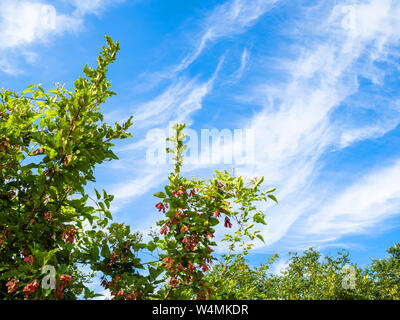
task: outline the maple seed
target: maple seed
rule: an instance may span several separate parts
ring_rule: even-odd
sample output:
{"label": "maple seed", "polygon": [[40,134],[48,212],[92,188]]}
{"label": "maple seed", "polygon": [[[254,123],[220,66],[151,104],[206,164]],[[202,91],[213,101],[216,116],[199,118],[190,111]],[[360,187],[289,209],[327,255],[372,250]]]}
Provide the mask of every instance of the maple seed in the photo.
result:
{"label": "maple seed", "polygon": [[13,293],[18,287],[18,281],[14,279],[15,280],[11,280],[6,283],[7,288],[8,288],[7,292],[9,293]]}
{"label": "maple seed", "polygon": [[30,297],[29,296],[29,293],[34,293],[39,284],[38,284],[36,280],[34,280],[34,281],[30,283],[24,287],[25,297],[26,298]]}
{"label": "maple seed", "polygon": [[36,150],[33,152],[33,155],[41,154],[45,151],[44,150],[43,148],[40,148]]}
{"label": "maple seed", "polygon": [[229,218],[227,217],[225,217],[225,221],[224,226],[228,228],[231,228],[232,226],[232,225]]}
{"label": "maple seed", "polygon": [[24,261],[27,262],[32,266],[34,260],[32,256],[28,256],[24,258]]}

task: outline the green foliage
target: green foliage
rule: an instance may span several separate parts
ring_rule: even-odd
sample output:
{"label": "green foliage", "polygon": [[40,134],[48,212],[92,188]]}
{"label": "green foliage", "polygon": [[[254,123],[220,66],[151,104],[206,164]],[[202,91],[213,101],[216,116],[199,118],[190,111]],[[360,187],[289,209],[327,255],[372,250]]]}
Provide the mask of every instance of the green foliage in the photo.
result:
{"label": "green foliage", "polygon": [[92,263],[92,270],[99,271],[103,274],[101,285],[110,290],[112,296],[116,299],[145,299],[150,297],[156,289],[158,283],[157,278],[153,267],[149,266],[149,275],[142,275],[140,272],[146,269],[137,253],[143,250],[148,246],[142,243],[142,236],[138,233],[131,233],[130,227],[123,224],[112,223],[105,233],[103,230],[97,231],[94,240],[101,244],[101,252],[96,251],[93,260],[97,262]]}
{"label": "green foliage", "polygon": [[269,260],[258,267],[252,268],[249,264],[244,254],[239,254],[229,257],[224,263],[220,262],[214,266],[210,272],[206,276],[210,284],[214,288],[212,298],[218,300],[257,300],[272,299],[264,289],[264,279],[267,273],[277,256],[278,255],[273,255]]}
{"label": "green foliage", "polygon": [[[110,90],[111,83],[106,80],[107,66],[115,60],[119,45],[106,36],[107,43],[98,58],[98,65],[95,70],[85,65],[84,72],[87,78],[81,77],[76,81],[74,91],[70,91],[61,86],[47,92],[39,85],[31,85],[20,94],[3,88],[0,92],[0,254],[0,298],[5,299],[30,298],[62,298],[75,299],[84,289],[90,296],[90,292],[84,283],[87,277],[78,270],[78,264],[83,262],[90,263],[94,261],[85,255],[86,249],[96,253],[98,244],[94,241],[90,230],[103,227],[111,217],[108,207],[112,197],[104,193],[103,200],[98,199],[99,208],[94,208],[87,203],[89,197],[84,188],[88,181],[95,181],[93,172],[96,165],[117,158],[111,150],[113,140],[129,137],[127,130],[131,125],[131,119],[121,125],[117,123],[112,127],[103,122],[103,116],[100,112],[100,105],[115,93]],[[41,271],[44,264],[50,264],[55,267],[59,276],[64,275],[63,279],[72,279],[62,281],[58,294],[52,295],[37,285],[44,276]]]}
{"label": "green foliage", "polygon": [[[226,172],[216,172],[216,176],[209,181],[189,179],[179,175],[183,161],[185,124],[175,124],[175,134],[168,139],[173,147],[166,150],[174,155],[175,166],[163,191],[154,194],[163,200],[155,206],[166,215],[156,224],[161,227],[161,236],[153,234],[152,242],[143,243],[141,234],[131,232],[129,226],[113,223],[108,226],[112,216],[109,210],[113,196],[95,189],[96,199],[90,198],[84,187],[88,181],[95,181],[93,174],[96,164],[118,158],[111,150],[113,140],[129,137],[128,129],[131,125],[131,119],[121,125],[117,123],[112,127],[104,123],[99,106],[115,93],[110,90],[111,83],[106,79],[107,66],[115,60],[119,45],[106,36],[107,43],[97,60],[97,68],[84,67],[84,76],[75,81],[75,91],[70,91],[61,86],[47,92],[39,85],[31,85],[20,94],[7,90],[0,91],[0,214],[0,296],[4,299],[75,299],[82,293],[85,299],[97,296],[87,286],[88,279],[98,272],[102,274],[102,285],[110,290],[113,299],[182,298],[195,297],[203,299],[210,296],[212,292],[204,277],[214,258],[211,254],[216,244],[214,240],[215,228],[223,218],[225,227],[232,228],[231,218],[237,225],[237,231],[233,235],[227,234],[224,240],[229,242],[232,251],[238,242],[245,252],[251,247],[243,239],[263,238],[253,228],[255,223],[264,223],[264,213],[255,211],[254,201],[267,201],[266,193],[258,191],[262,180],[255,180],[246,185],[241,177],[232,177]],[[38,285],[46,275],[41,268],[47,265],[54,266],[58,279],[57,289],[53,292]],[[142,262],[139,256],[144,253],[151,253],[158,250],[154,261]],[[85,275],[78,269],[83,265],[89,266],[91,271]],[[89,198],[96,206],[89,205]]]}
{"label": "green foliage", "polygon": [[[365,299],[372,300],[400,300],[399,284],[400,280],[400,244],[388,249],[389,257],[378,260],[374,260],[368,265],[363,268],[351,263],[347,252],[338,252],[336,258],[329,256],[322,258],[319,252],[311,248],[300,255],[293,252],[287,266],[280,274],[271,273],[269,268],[278,255],[273,256],[269,261],[258,268],[251,268],[242,257],[233,261],[224,272],[222,265],[218,265],[206,276],[216,288],[216,299],[260,299],[283,300],[345,300],[352,299],[361,300]],[[355,280],[351,286],[351,277]]]}
{"label": "green foliage", "polygon": [[166,278],[166,285],[159,293],[158,298],[186,299],[190,298],[205,299],[213,296],[214,289],[212,285],[208,284],[205,276],[215,258],[212,253],[217,244],[214,240],[217,225],[223,220],[226,229],[234,227],[237,231],[226,234],[222,241],[228,241],[231,252],[237,246],[244,250],[242,254],[246,254],[252,245],[246,241],[261,237],[258,230],[254,230],[255,224],[264,223],[264,213],[256,210],[255,201],[267,201],[266,194],[272,192],[272,189],[265,192],[258,190],[263,179],[256,179],[246,184],[241,177],[232,177],[226,172],[216,171],[215,177],[207,181],[194,178],[190,179],[180,176],[181,167],[183,163],[184,140],[185,136],[182,132],[186,126],[182,124],[174,127],[174,135],[167,140],[174,146],[166,151],[173,154],[175,163],[174,171],[169,177],[169,185],[165,186],[164,192],[159,192],[154,195],[163,200],[156,205],[158,212],[162,212],[165,217],[156,224],[161,227],[160,232],[163,237],[155,235],[152,243],[163,251],[160,255],[161,261],[159,265],[163,270]]}
{"label": "green foliage", "polygon": [[387,249],[389,257],[382,259],[373,259],[371,263],[364,273],[365,280],[367,284],[368,290],[367,298],[387,300],[400,300],[400,245],[398,242],[396,245]]}

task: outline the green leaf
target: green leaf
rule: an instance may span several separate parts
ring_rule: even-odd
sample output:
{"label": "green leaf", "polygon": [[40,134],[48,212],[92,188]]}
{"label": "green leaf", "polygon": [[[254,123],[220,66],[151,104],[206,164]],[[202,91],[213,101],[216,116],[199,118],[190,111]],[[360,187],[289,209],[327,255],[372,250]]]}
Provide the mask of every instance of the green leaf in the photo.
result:
{"label": "green leaf", "polygon": [[99,247],[96,245],[94,243],[90,249],[90,253],[91,259],[95,260],[94,261],[98,260],[99,256]]}
{"label": "green leaf", "polygon": [[278,203],[278,201],[274,195],[268,195],[268,197],[277,203]]}
{"label": "green leaf", "polygon": [[157,248],[157,246],[153,241],[149,241],[147,245],[147,249],[152,252],[153,251]]}
{"label": "green leaf", "polygon": [[259,223],[266,225],[267,224],[264,219],[264,214],[261,212],[256,212],[258,213],[254,214],[253,219],[254,222]]}
{"label": "green leaf", "polygon": [[162,270],[160,270],[149,265],[148,268],[149,273],[150,277],[150,279],[154,281],[155,280],[156,280],[158,276],[162,273]]}
{"label": "green leaf", "polygon": [[260,239],[264,244],[265,242],[265,241],[263,237],[259,234],[257,234],[256,237]]}
{"label": "green leaf", "polygon": [[166,195],[162,192],[158,192],[154,194],[155,197],[162,198],[166,198]]}
{"label": "green leaf", "polygon": [[261,177],[256,183],[254,187],[254,189],[257,189],[264,180],[264,177]]}
{"label": "green leaf", "polygon": [[101,250],[101,254],[104,258],[108,259],[110,256],[110,251],[108,246],[106,242],[104,241],[103,241]]}
{"label": "green leaf", "polygon": [[219,220],[215,218],[211,217],[210,220],[210,226],[214,226],[218,224],[219,224]]}
{"label": "green leaf", "polygon": [[56,158],[58,154],[58,152],[56,150],[48,148],[50,149],[49,156],[49,158],[52,160]]}

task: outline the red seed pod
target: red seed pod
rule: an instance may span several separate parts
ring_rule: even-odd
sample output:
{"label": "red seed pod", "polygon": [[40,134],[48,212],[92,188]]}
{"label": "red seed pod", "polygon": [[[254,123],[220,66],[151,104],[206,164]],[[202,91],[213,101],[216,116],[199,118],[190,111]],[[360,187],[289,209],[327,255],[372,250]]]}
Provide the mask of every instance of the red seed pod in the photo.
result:
{"label": "red seed pod", "polygon": [[224,226],[228,228],[231,228],[232,226],[232,225],[229,218],[227,217],[225,217],[225,221]]}

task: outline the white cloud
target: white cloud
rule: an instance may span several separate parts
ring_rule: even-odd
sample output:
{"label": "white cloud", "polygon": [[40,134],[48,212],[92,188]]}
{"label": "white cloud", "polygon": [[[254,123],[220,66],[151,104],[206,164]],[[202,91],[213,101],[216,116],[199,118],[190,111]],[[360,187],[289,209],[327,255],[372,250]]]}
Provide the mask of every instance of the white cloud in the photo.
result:
{"label": "white cloud", "polygon": [[277,276],[279,276],[283,275],[284,271],[286,270],[289,265],[289,260],[286,260],[282,258],[278,258],[280,259],[272,265],[271,273]]}
{"label": "white cloud", "polygon": [[188,79],[185,76],[179,77],[161,93],[155,98],[143,104],[134,110],[134,117],[137,124],[137,128],[147,128],[155,126],[163,126],[168,125],[170,121],[177,122],[190,121],[189,117],[196,111],[201,109],[204,97],[211,91],[225,58],[221,57],[214,72],[208,80],[200,83],[196,78]]}
{"label": "white cloud", "polygon": [[97,0],[93,1],[76,0],[71,3],[75,6],[75,11],[70,13],[62,13],[57,10],[54,2],[39,0],[1,0],[0,5],[0,71],[12,74],[21,73],[20,69],[14,66],[14,58],[11,62],[10,56],[20,55],[22,49],[22,56],[28,63],[32,63],[35,53],[25,49],[31,45],[38,43],[49,43],[55,36],[59,36],[65,32],[78,32],[82,27],[85,15],[90,14],[97,14],[102,11],[108,6],[112,4],[122,3],[124,1],[101,1]]}
{"label": "white cloud", "polygon": [[400,159],[397,162],[390,166],[373,171],[350,186],[315,213],[308,218],[307,228],[304,231],[305,234],[334,235],[336,239],[345,234],[359,233],[363,233],[375,226],[389,216],[400,213],[400,180]]}
{"label": "white cloud", "polygon": [[239,67],[231,76],[225,83],[229,85],[237,83],[243,76],[244,75],[251,57],[251,53],[249,49],[245,48],[242,52],[241,56],[240,57],[240,65]]}
{"label": "white cloud", "polygon": [[[195,79],[188,81],[183,78],[178,80],[157,97],[139,107],[134,114],[136,132],[141,132],[146,135],[134,143],[119,149],[119,152],[122,156],[117,169],[123,168],[125,171],[131,164],[132,152],[144,149],[151,144],[154,148],[154,142],[151,137],[145,134],[152,128],[162,130],[168,134],[171,122],[184,122],[189,123],[191,115],[202,107],[202,101],[212,88],[217,76],[223,62],[222,58],[213,74],[207,81],[200,83]],[[116,195],[113,208],[114,212],[119,210],[128,203],[130,199],[144,194],[152,188],[160,184],[167,175],[169,168],[168,164],[154,166],[146,159],[137,159],[135,163],[135,168],[134,173],[138,175],[135,179],[126,181],[111,187],[112,191],[111,193]],[[164,140],[157,142],[163,144]],[[146,151],[142,154],[146,155]]]}
{"label": "white cloud", "polygon": [[384,135],[388,132],[396,128],[400,122],[400,114],[394,114],[392,118],[387,119],[379,120],[377,124],[370,125],[370,126],[355,128],[351,128],[343,132],[340,138],[340,142],[339,144],[342,149],[356,142],[368,139],[376,138],[380,137]]}
{"label": "white cloud", "polygon": [[132,179],[113,185],[109,186],[110,191],[109,193],[115,196],[114,200],[112,204],[112,212],[117,212],[124,206],[131,200],[136,197],[143,195],[147,192],[153,187],[160,183],[160,178],[166,174],[164,167],[154,168],[154,169],[150,171],[141,172],[136,178]]}
{"label": "white cloud", "polygon": [[1,51],[0,54],[0,71],[1,71],[8,74],[15,75],[20,74],[22,71],[9,62],[6,58],[1,56]]}
{"label": "white cloud", "polygon": [[200,108],[202,100],[211,88],[212,84],[212,81],[208,81],[204,83],[199,83],[194,79],[191,80],[181,79],[170,85],[164,92],[163,92],[154,99],[140,106],[134,113],[135,119],[140,127],[145,127],[163,124],[165,124],[175,118],[178,121],[185,119],[187,115]]}
{"label": "white cloud", "polygon": [[179,72],[185,69],[195,61],[201,54],[206,47],[208,43],[216,41],[222,38],[229,37],[242,33],[255,24],[258,19],[273,7],[279,0],[254,0],[250,2],[243,0],[231,0],[215,8],[209,16],[204,20],[204,29],[200,38],[200,41],[196,44],[195,49],[192,53],[186,56],[176,68],[174,72]]}
{"label": "white cloud", "polygon": [[152,173],[148,172],[141,177],[133,179],[128,182],[124,182],[116,185],[111,189],[110,193],[115,195],[115,200],[122,200],[145,194],[148,191],[149,187],[152,183],[158,177],[158,173]]}
{"label": "white cloud", "polygon": [[242,76],[247,64],[250,59],[250,53],[248,49],[246,47],[243,51],[241,58],[241,61],[240,68],[237,73],[236,77],[239,78]]}
{"label": "white cloud", "polygon": [[2,1],[0,4],[0,26],[2,31],[0,35],[0,49],[8,49],[31,44],[36,41],[43,42],[47,42],[50,35],[60,33],[67,29],[74,30],[80,25],[81,21],[79,18],[57,13],[55,7],[45,2],[31,1]]}
{"label": "white cloud", "polygon": [[105,289],[99,294],[103,295],[95,298],[92,299],[95,300],[111,300],[112,298],[112,296],[110,290],[106,289]]}
{"label": "white cloud", "polygon": [[[323,155],[333,149],[348,146],[360,140],[380,137],[396,127],[400,121],[399,111],[396,102],[390,102],[395,106],[380,105],[381,96],[371,96],[368,104],[377,112],[377,117],[371,118],[367,124],[360,122],[357,117],[358,109],[353,107],[350,98],[360,94],[357,76],[366,74],[363,69],[364,64],[371,65],[377,61],[386,60],[392,48],[399,43],[400,31],[400,3],[395,1],[372,1],[352,2],[355,23],[349,28],[343,28],[343,9],[348,2],[344,2],[332,6],[330,14],[326,17],[319,12],[320,7],[310,9],[319,19],[319,25],[314,21],[311,27],[306,20],[296,28],[307,30],[307,37],[298,39],[296,45],[301,44],[299,58],[292,60],[282,60],[281,67],[289,80],[285,83],[258,86],[264,88],[263,96],[270,98],[264,102],[264,110],[253,118],[251,127],[256,133],[256,157],[258,163],[240,168],[240,173],[248,176],[257,175],[264,175],[269,184],[278,185],[277,197],[280,201],[279,205],[267,211],[268,226],[261,232],[268,246],[281,239],[289,232],[299,232],[291,228],[298,220],[321,204],[321,198],[328,196],[321,190],[313,190],[312,182],[317,177]],[[330,226],[340,228],[343,223],[345,232],[351,232],[371,223],[367,216],[365,224],[361,219],[352,220],[351,215],[345,215],[343,220],[333,220]],[[382,205],[374,217],[378,220],[386,218],[386,204],[379,202],[375,206]],[[347,110],[349,115],[348,119],[341,117],[337,122],[335,112],[340,108]],[[392,71],[393,66],[379,70],[384,74]],[[337,239],[330,233],[324,235],[331,240]],[[344,207],[351,205],[350,201],[341,201]],[[393,184],[389,184],[390,189],[397,190]]]}
{"label": "white cloud", "polygon": [[[313,182],[318,176],[322,157],[331,150],[348,147],[359,141],[383,136],[400,123],[399,109],[394,100],[389,107],[382,102],[379,94],[364,107],[377,111],[377,117],[366,123],[359,122],[357,115],[358,109],[353,106],[351,98],[360,94],[358,76],[370,77],[374,84],[378,85],[385,81],[385,74],[392,69],[379,69],[379,78],[374,77],[375,72],[366,72],[365,66],[372,66],[377,61],[387,61],[393,46],[398,44],[400,29],[396,27],[400,22],[400,4],[390,0],[381,2],[372,1],[352,2],[354,17],[350,29],[345,22],[348,2],[330,3],[327,17],[320,12],[326,12],[326,8],[309,8],[317,19],[313,19],[311,27],[306,20],[295,28],[307,30],[307,37],[296,39],[296,45],[301,44],[298,57],[292,60],[281,59],[280,65],[288,81],[268,85],[259,83],[254,91],[262,92],[264,110],[243,126],[256,132],[256,162],[238,167],[236,172],[247,177],[265,175],[267,185],[277,185],[280,204],[271,208],[267,206],[267,226],[261,231],[268,246],[280,240],[290,231],[294,233],[293,239],[302,234],[302,230],[291,228],[299,221],[319,207],[328,196],[323,190],[313,190]],[[216,8],[207,21],[205,30],[195,50],[180,63],[174,72],[181,72],[199,57],[209,42],[244,32],[260,18],[276,1],[254,1],[249,7],[239,0],[229,2]],[[208,93],[214,80],[201,85],[194,79],[184,81],[181,77],[159,96],[141,107],[136,117],[146,127],[168,122],[174,119],[187,120],[189,114],[200,108],[203,97]],[[347,214],[344,221],[333,220],[332,225],[340,228],[341,223],[348,226],[343,234],[364,225],[360,218],[353,221]],[[249,57],[248,50],[242,52],[240,72],[246,67]],[[336,113],[339,108],[346,110],[351,115],[348,119],[338,118]],[[324,240],[336,241],[338,237],[328,232],[324,236]],[[386,218],[386,214],[377,214],[376,219]],[[139,142],[134,147],[142,147],[147,144]],[[372,19],[370,15],[376,11],[377,16]],[[252,92],[246,92],[246,96],[252,96]],[[387,212],[384,204],[381,212]],[[323,240],[316,238],[317,243]]]}
{"label": "white cloud", "polygon": [[82,16],[86,14],[98,14],[102,12],[105,8],[111,5],[116,5],[125,2],[125,0],[73,0],[68,2],[71,2],[76,8],[75,15]]}

